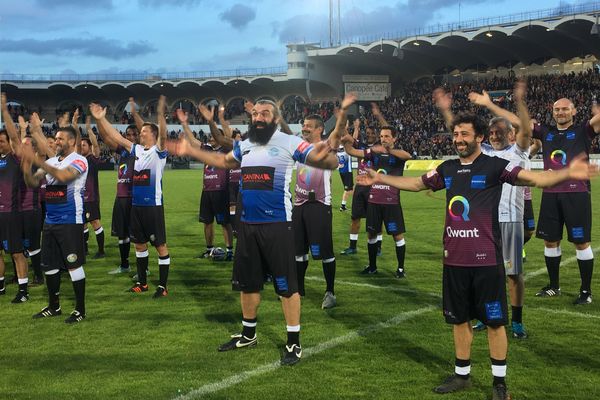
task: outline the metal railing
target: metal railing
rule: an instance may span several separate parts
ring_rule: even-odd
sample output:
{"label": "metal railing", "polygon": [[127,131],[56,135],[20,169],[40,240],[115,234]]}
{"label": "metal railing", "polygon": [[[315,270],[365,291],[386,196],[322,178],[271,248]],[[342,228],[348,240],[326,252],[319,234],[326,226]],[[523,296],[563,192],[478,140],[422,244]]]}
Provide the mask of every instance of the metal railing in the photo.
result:
{"label": "metal railing", "polygon": [[340,45],[351,44],[368,44],[382,39],[399,41],[411,37],[436,35],[441,34],[446,32],[472,30],[493,26],[514,25],[521,22],[536,20],[550,20],[578,14],[600,14],[600,2],[596,1],[576,5],[562,4],[557,7],[524,12],[501,16],[481,18],[444,24],[439,24],[399,31],[394,31],[371,35],[349,37],[341,40],[341,42],[329,47],[328,40],[321,39],[321,48],[334,48]]}
{"label": "metal railing", "polygon": [[151,81],[172,80],[172,81],[192,79],[229,78],[254,76],[275,75],[285,75],[287,72],[287,66],[278,66],[280,67],[256,68],[246,68],[210,71],[178,72],[151,72],[129,73],[95,74],[22,74],[0,73],[0,81],[17,82],[26,82],[30,81],[41,82],[95,82],[118,81]]}

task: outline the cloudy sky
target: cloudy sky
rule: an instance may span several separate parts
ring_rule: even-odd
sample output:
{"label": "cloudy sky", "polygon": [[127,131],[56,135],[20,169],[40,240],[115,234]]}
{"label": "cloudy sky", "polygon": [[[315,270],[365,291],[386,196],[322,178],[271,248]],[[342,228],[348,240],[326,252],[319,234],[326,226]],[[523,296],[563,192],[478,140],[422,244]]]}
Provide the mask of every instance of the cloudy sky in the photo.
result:
{"label": "cloudy sky", "polygon": [[[292,42],[328,42],[328,0],[255,0],[248,2],[232,0],[0,0],[0,72],[25,74],[162,72],[207,71],[240,68],[278,67],[286,65],[286,44]],[[341,0],[341,34],[344,39],[370,35],[376,37],[384,33],[460,21],[466,20],[585,3],[579,0],[460,0]]]}

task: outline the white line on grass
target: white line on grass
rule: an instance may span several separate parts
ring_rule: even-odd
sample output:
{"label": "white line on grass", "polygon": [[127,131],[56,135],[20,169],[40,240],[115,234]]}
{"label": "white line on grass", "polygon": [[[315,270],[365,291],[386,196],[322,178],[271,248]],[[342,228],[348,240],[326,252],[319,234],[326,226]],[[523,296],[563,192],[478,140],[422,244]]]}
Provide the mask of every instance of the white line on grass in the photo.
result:
{"label": "white line on grass", "polygon": [[[406,288],[395,286],[387,285],[389,286],[383,286],[365,283],[360,283],[356,282],[339,280],[335,280],[335,283],[338,284],[346,285],[365,288],[376,289],[390,291],[401,292],[415,294],[426,294],[432,296],[436,298],[441,298],[441,295],[438,293],[425,293],[417,289]],[[309,280],[316,281],[325,282],[325,279],[320,277],[314,276],[306,276],[304,280]]]}
{"label": "white line on grass", "polygon": [[[437,310],[438,307],[432,305],[412,311],[401,313],[386,321],[364,327],[341,336],[334,338],[310,348],[304,349],[302,358],[305,359],[309,357],[344,344],[359,337],[384,329],[398,325],[405,321],[430,311]],[[271,372],[281,367],[280,362],[277,361],[261,366],[252,370],[240,373],[229,377],[217,382],[207,384],[186,394],[175,397],[174,400],[188,400],[197,399],[209,394],[226,389],[237,384],[256,376]]]}
{"label": "white line on grass", "polygon": [[556,314],[562,314],[575,317],[595,319],[600,319],[600,315],[596,315],[579,312],[567,310],[565,309],[553,309],[541,307],[531,307],[530,310],[541,311]]}
{"label": "white line on grass", "polygon": [[[524,279],[525,282],[529,279],[542,274],[546,272],[547,271],[546,267],[544,267],[537,270],[525,274]],[[560,265],[563,266],[567,265],[571,263],[577,259],[575,255],[564,260],[562,260]],[[592,252],[596,253],[600,251],[600,246],[592,250],[594,251]]]}

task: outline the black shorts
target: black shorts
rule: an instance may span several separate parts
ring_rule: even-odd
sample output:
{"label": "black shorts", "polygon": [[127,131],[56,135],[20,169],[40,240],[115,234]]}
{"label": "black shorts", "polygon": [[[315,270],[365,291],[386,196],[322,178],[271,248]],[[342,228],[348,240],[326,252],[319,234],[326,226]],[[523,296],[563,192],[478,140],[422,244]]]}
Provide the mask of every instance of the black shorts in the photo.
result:
{"label": "black shorts", "polygon": [[84,212],[85,222],[88,222],[96,220],[100,220],[101,218],[99,203],[98,201],[94,201],[92,202],[85,202],[84,205]]}
{"label": "black shorts", "polygon": [[588,192],[577,192],[573,193],[543,193],[541,201],[536,237],[552,242],[561,240],[563,235],[563,226],[566,225],[568,238],[568,241],[574,243],[584,243],[591,242],[592,217],[591,212],[591,194]]}
{"label": "black shorts", "polygon": [[507,312],[507,300],[505,284],[506,279],[504,266],[462,267],[443,265],[443,311],[447,324],[462,324],[476,318],[487,325],[494,326],[506,325],[508,321]]}
{"label": "black shorts", "polygon": [[535,221],[533,209],[532,200],[524,200],[524,230],[527,231],[531,231],[535,230]]}
{"label": "black shorts", "polygon": [[221,190],[219,191],[203,191],[200,199],[199,218],[199,222],[206,224],[211,224],[215,219],[218,225],[224,225],[229,224],[229,198],[227,190]]}
{"label": "black shorts", "polygon": [[379,204],[369,203],[367,211],[366,226],[367,233],[381,233],[381,225],[384,223],[387,234],[393,235],[400,234],[405,232],[405,227],[402,209],[400,204]]}
{"label": "black shorts", "polygon": [[232,206],[236,205],[240,186],[239,181],[234,181],[236,182],[229,182],[228,186],[229,200],[229,205]]}
{"label": "black shorts", "polygon": [[9,212],[0,213],[0,246],[5,252],[11,254],[23,252],[23,217],[21,212],[13,211]]}
{"label": "black shorts", "polygon": [[84,224],[44,224],[42,235],[41,263],[44,271],[63,268],[74,269],[79,267],[85,264],[84,237],[83,230]]}
{"label": "black shorts", "polygon": [[331,206],[318,202],[308,202],[298,206],[294,206],[292,213],[292,219],[295,242],[295,256],[302,256],[309,253],[309,249],[314,260],[329,259],[334,258],[332,235],[332,219]]}
{"label": "black shorts", "polygon": [[23,224],[23,248],[30,250],[36,250],[40,249],[40,242],[43,224],[42,213],[42,209],[33,209],[35,210],[24,211],[22,212]]}
{"label": "black shorts", "polygon": [[242,222],[237,227],[238,234],[233,267],[232,282],[233,289],[247,293],[260,292],[263,288],[264,278],[267,273],[272,274],[274,287],[277,294],[287,298],[298,291],[296,265],[294,254],[294,234],[291,222],[286,222],[259,224],[249,224]]}
{"label": "black shorts", "polygon": [[111,235],[122,239],[129,238],[130,234],[131,213],[132,203],[132,197],[116,197],[114,202],[112,216]]}
{"label": "black shorts", "polygon": [[353,173],[351,172],[340,172],[341,181],[342,181],[344,187],[344,191],[349,191],[353,190]]}
{"label": "black shorts", "polygon": [[356,185],[354,189],[352,201],[351,218],[355,220],[357,219],[366,218],[367,214],[368,203],[370,188],[369,186]]}
{"label": "black shorts", "polygon": [[145,243],[149,242],[154,246],[158,246],[166,244],[166,232],[163,205],[159,206],[132,206],[131,210],[130,231],[130,238],[133,243]]}

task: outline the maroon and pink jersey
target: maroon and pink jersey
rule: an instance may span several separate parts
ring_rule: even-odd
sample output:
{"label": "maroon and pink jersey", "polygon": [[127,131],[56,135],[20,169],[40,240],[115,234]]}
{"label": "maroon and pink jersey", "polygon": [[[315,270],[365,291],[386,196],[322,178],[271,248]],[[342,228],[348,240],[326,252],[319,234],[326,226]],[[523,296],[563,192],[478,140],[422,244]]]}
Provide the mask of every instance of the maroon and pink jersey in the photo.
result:
{"label": "maroon and pink jersey", "polygon": [[295,190],[295,198],[294,205],[298,206],[310,201],[317,201],[327,205],[331,205],[331,170],[325,170],[317,168],[314,168],[305,164],[297,163],[297,176]]}
{"label": "maroon and pink jersey", "polygon": [[235,169],[230,169],[229,172],[229,184],[232,185],[238,185],[239,187],[241,175],[241,168],[237,168]]}
{"label": "maroon and pink jersey", "polygon": [[116,197],[121,198],[132,198],[132,193],[133,179],[135,159],[135,154],[130,153],[128,150],[119,146],[117,150],[119,157],[118,175],[117,184]]}
{"label": "maroon and pink jersey", "polygon": [[[565,130],[560,130],[555,127],[550,127],[538,125],[534,128],[533,137],[542,141],[543,150],[544,170],[559,170],[564,168],[568,168],[569,164],[574,158],[582,153],[589,155],[591,147],[591,141],[596,134],[588,121],[587,123],[576,126],[571,126]],[[550,188],[545,188],[544,192],[564,193],[565,192],[589,192],[590,182],[586,181],[568,180]]]}
{"label": "maroon and pink jersey", "polygon": [[22,178],[22,175],[20,167],[20,160],[12,153],[0,157],[0,213],[8,212],[19,211],[20,201],[20,190]]}
{"label": "maroon and pink jersey", "polygon": [[[361,158],[358,162],[358,175],[362,175],[367,174],[367,169],[372,167],[371,166],[371,162],[370,161],[363,158]],[[364,150],[369,148],[373,146],[373,144],[367,144],[366,142],[362,142],[357,140],[355,140],[353,144],[354,149]]]}
{"label": "maroon and pink jersey", "polygon": [[[20,211],[28,211],[37,210],[41,208],[41,187],[31,188],[26,185],[24,179],[22,179],[20,185]],[[37,172],[37,168],[32,167],[34,174],[36,170]]]}
{"label": "maroon and pink jersey", "polygon": [[99,158],[90,154],[84,158],[86,158],[88,162],[88,173],[87,178],[85,183],[84,196],[84,203],[94,202],[99,201],[98,171],[98,165],[100,162]]}
{"label": "maroon and pink jersey", "polygon": [[[364,150],[364,155],[363,160],[371,162],[371,168],[382,174],[394,176],[402,176],[404,170],[405,160],[399,158],[387,153],[375,153],[369,148]],[[378,204],[399,205],[400,199],[399,190],[393,186],[378,183],[371,186],[368,203]]]}
{"label": "maroon and pink jersey", "polygon": [[421,178],[425,186],[434,191],[446,189],[446,217],[443,237],[444,257],[444,264],[451,266],[472,267],[490,266],[503,264],[502,247],[498,216],[498,211],[503,182],[514,185],[521,168],[510,163],[506,160],[481,154],[471,164],[461,164],[458,159],[444,161],[437,169],[424,174]]}
{"label": "maroon and pink jersey", "polygon": [[[204,164],[203,191],[220,191],[228,189],[228,180],[229,170],[217,168]],[[207,145],[202,147],[208,151],[225,152],[220,148],[215,150],[211,145]]]}

